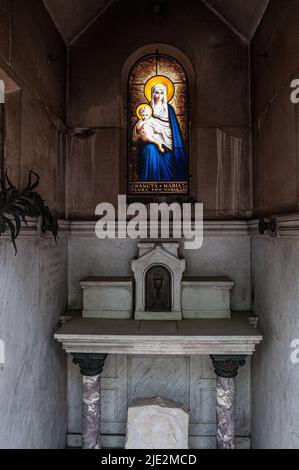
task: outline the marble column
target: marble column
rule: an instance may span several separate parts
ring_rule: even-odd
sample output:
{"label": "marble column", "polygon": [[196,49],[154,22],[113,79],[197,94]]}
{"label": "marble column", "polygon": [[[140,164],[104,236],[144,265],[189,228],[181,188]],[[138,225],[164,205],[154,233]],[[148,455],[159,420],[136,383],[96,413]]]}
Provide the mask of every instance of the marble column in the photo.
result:
{"label": "marble column", "polygon": [[216,375],[217,375],[216,388],[216,445],[217,449],[235,449],[235,376],[237,375],[239,367],[244,365],[246,356],[236,356],[212,355],[211,357]]}
{"label": "marble column", "polygon": [[82,407],[82,449],[101,449],[101,444],[100,440],[101,436],[101,376],[107,354],[99,354],[77,353],[73,353],[73,362],[79,365],[82,376],[82,398],[83,402]]}

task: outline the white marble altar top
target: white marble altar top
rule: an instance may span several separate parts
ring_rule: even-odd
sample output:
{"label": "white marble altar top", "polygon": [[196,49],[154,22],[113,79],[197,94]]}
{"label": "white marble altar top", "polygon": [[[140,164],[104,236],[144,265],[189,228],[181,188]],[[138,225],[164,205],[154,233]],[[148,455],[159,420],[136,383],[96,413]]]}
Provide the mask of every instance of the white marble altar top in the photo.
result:
{"label": "white marble altar top", "polygon": [[72,318],[57,331],[54,336],[62,345],[66,352],[129,354],[136,354],[145,355],[149,354],[180,355],[203,354],[224,354],[249,355],[253,354],[256,345],[264,339],[258,329],[249,324],[250,312],[234,312],[231,319],[212,319],[182,320],[178,321],[172,320],[167,321],[161,320],[133,320],[111,319],[89,319],[81,317],[81,312],[67,312]]}
{"label": "white marble altar top", "polygon": [[[91,276],[80,280],[80,287],[94,287],[105,284],[112,285],[116,283],[123,284],[131,284],[135,277],[131,276]],[[234,285],[234,281],[227,277],[215,276],[217,277],[187,276],[182,276],[182,282],[184,285],[191,284],[201,284],[207,286],[211,285],[212,286],[217,287],[219,286],[224,287],[228,286],[231,287]]]}
{"label": "white marble altar top", "polygon": [[122,285],[132,285],[134,278],[133,276],[126,276],[122,277],[112,276],[94,276],[92,277],[87,277],[79,281],[80,286],[83,287],[96,287],[105,285],[106,286],[114,286],[115,284]]}

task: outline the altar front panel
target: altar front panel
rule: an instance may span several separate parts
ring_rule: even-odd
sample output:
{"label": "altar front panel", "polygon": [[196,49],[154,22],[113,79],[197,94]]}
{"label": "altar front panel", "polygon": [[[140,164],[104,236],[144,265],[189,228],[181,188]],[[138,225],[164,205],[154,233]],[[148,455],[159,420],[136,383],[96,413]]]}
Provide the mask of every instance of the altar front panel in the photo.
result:
{"label": "altar front panel", "polygon": [[[216,412],[216,378],[209,356],[130,356],[113,354],[107,357],[102,377],[102,442],[104,447],[123,447],[125,439],[127,414],[128,407],[134,398],[155,396],[160,395],[185,404],[190,411],[189,444],[191,448],[215,448]],[[236,379],[237,396],[236,401],[236,446],[240,448],[250,448],[250,359],[248,358],[246,366],[241,369]],[[68,425],[68,446],[81,446],[81,416],[82,396],[80,372],[77,367],[73,365],[69,357],[68,368],[68,403],[69,414]]]}

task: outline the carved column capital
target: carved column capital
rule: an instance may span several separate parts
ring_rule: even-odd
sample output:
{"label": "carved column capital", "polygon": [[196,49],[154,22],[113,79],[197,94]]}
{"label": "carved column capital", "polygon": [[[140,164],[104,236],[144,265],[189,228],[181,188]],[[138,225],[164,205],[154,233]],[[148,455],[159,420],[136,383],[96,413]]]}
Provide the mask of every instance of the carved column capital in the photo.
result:
{"label": "carved column capital", "polygon": [[211,355],[212,363],[213,361],[214,370],[217,376],[227,378],[232,378],[236,376],[238,372],[238,368],[245,365],[245,361],[246,357],[245,355],[239,356],[241,355]]}
{"label": "carved column capital", "polygon": [[73,359],[73,364],[79,365],[81,374],[84,376],[94,376],[99,375],[102,373],[107,354],[93,353],[72,353]]}

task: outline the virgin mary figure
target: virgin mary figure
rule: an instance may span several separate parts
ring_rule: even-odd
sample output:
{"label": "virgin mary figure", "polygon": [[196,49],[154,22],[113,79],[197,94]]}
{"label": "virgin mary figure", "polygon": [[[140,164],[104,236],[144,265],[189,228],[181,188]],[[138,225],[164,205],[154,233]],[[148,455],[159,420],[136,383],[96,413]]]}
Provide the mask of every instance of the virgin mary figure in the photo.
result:
{"label": "virgin mary figure", "polygon": [[[150,134],[145,131],[148,126],[143,126],[141,120],[136,123],[133,132],[133,141],[138,142],[139,152],[139,175],[140,181],[182,181],[187,179],[187,164],[181,131],[174,109],[168,102],[173,97],[174,91],[174,86],[168,78],[155,76],[148,81],[145,88],[145,94],[149,100],[152,111],[152,115],[149,120],[152,130]],[[152,81],[153,86],[150,86]]]}

